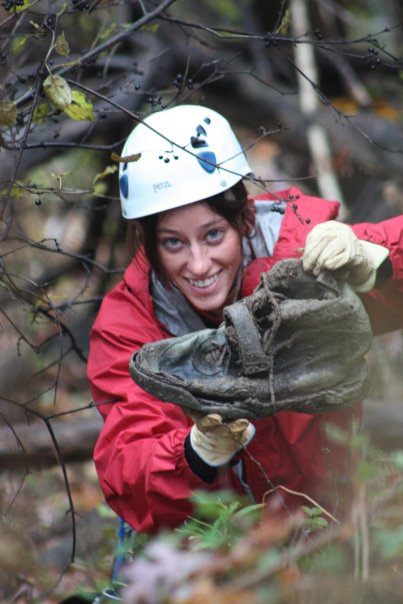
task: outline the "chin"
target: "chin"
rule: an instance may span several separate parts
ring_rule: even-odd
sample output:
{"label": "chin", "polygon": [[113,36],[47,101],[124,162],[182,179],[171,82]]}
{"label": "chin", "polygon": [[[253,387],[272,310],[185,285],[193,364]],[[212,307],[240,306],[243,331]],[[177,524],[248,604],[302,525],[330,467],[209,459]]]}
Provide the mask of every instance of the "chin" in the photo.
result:
{"label": "chin", "polygon": [[226,304],[225,300],[219,300],[211,303],[206,302],[205,304],[199,304],[196,301],[195,308],[200,312],[213,314],[218,313],[222,313],[223,308]]}

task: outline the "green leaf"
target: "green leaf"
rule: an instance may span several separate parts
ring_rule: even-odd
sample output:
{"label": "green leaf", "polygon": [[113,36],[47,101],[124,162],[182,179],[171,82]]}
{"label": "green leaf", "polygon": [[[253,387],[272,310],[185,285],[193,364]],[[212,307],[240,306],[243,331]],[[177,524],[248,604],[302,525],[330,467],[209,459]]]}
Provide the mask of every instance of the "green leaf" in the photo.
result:
{"label": "green leaf", "polygon": [[72,90],[72,101],[70,105],[66,107],[64,111],[71,119],[79,121],[80,120],[85,120],[94,121],[93,105],[92,102],[86,99],[86,95],[82,92],[77,90]]}
{"label": "green leaf", "polygon": [[18,5],[14,4],[12,10],[17,12],[17,13],[22,11],[30,7],[31,6],[31,2],[28,0],[24,0],[21,5]]}
{"label": "green leaf", "polygon": [[96,511],[98,515],[102,518],[108,518],[106,519],[113,518],[118,518],[115,512],[114,513],[110,507],[103,503],[101,503],[96,506]]}
{"label": "green leaf", "polygon": [[315,506],[314,507],[302,506],[302,510],[311,518],[313,517],[317,517],[322,515],[322,510],[319,508]]}
{"label": "green leaf", "polygon": [[373,538],[375,546],[384,558],[389,559],[399,555],[399,556],[403,555],[403,527],[402,526],[391,529],[382,528],[375,530]]}
{"label": "green leaf", "polygon": [[24,0],[22,5],[16,7],[17,12],[19,12],[30,7],[31,7],[31,2],[28,0]]}
{"label": "green leaf", "polygon": [[70,48],[65,36],[64,32],[61,32],[57,38],[56,39],[54,47],[56,52],[60,55],[67,56],[70,54]]}
{"label": "green leaf", "polygon": [[117,166],[113,165],[109,165],[101,172],[95,175],[95,176],[92,182],[92,187],[100,180],[104,178],[109,175],[116,173],[117,169],[118,169]]}
{"label": "green leaf", "polygon": [[18,55],[23,49],[28,39],[28,36],[15,36],[11,41],[10,46],[10,50],[12,55]]}
{"label": "green leaf", "polygon": [[242,518],[249,515],[256,515],[256,513],[266,507],[266,504],[252,504],[254,505],[247,506],[237,511],[234,515],[235,518]]}
{"label": "green leaf", "polygon": [[205,0],[206,3],[212,11],[220,16],[224,21],[232,23],[238,23],[242,17],[242,10],[238,3],[234,2],[231,0]]}
{"label": "green leaf", "polygon": [[330,422],[325,425],[326,434],[330,440],[339,445],[348,445],[350,441],[350,437],[348,433],[344,430],[343,430],[338,426]]}
{"label": "green leaf", "polygon": [[36,122],[40,123],[44,121],[47,116],[49,115],[50,109],[49,104],[45,102],[43,103],[39,103],[35,108],[33,116],[33,121]]}
{"label": "green leaf", "polygon": [[153,23],[149,23],[147,24],[146,24],[140,28],[140,31],[144,32],[155,33],[159,30],[159,24]]}
{"label": "green leaf", "polygon": [[[21,198],[23,192],[21,186],[17,183],[13,185],[9,194],[9,198],[12,199],[16,199]],[[7,195],[8,191],[7,189],[2,189],[4,190],[0,190],[0,196],[4,196],[3,197]]]}
{"label": "green leaf", "polygon": [[61,16],[67,11],[69,7],[69,3],[68,2],[64,2],[61,6],[58,12],[58,13],[59,18]]}
{"label": "green leaf", "polygon": [[196,514],[201,517],[208,518],[212,520],[217,518],[222,515],[227,506],[235,502],[237,508],[241,505],[234,494],[228,491],[220,491],[216,493],[200,490],[192,494],[191,499],[196,508]]}
{"label": "green leaf", "polygon": [[43,81],[43,88],[47,97],[55,107],[61,110],[65,110],[72,102],[72,92],[70,87],[66,80],[60,76],[51,74]]}
{"label": "green leaf", "polygon": [[281,22],[277,29],[275,33],[277,34],[286,35],[288,32],[290,27],[291,21],[290,10],[287,8],[284,12],[284,13],[282,17]]}
{"label": "green leaf", "polygon": [[9,127],[15,125],[18,113],[17,107],[15,103],[11,101],[0,101],[0,126],[5,126]]}
{"label": "green leaf", "polygon": [[312,518],[308,521],[310,528],[327,528],[329,525],[328,521],[324,518],[322,517],[314,517],[316,518]]}

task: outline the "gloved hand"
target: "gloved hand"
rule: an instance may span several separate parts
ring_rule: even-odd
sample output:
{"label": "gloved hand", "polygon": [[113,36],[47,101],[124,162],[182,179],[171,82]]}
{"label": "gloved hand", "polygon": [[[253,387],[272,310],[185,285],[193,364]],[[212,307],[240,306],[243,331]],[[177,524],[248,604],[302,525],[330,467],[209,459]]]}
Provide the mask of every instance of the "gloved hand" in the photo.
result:
{"label": "gloved hand", "polygon": [[346,278],[356,292],[365,292],[374,288],[376,277],[376,271],[389,254],[388,249],[381,245],[358,239],[351,228],[344,224],[333,221],[329,221],[316,225],[307,236],[303,258],[303,266],[305,271],[318,275],[324,269],[334,271],[345,268],[347,272]]}
{"label": "gloved hand", "polygon": [[226,463],[241,449],[249,444],[255,435],[255,427],[246,419],[240,419],[234,420],[228,423],[224,423],[222,417],[218,414],[209,414],[200,417],[190,416],[194,419],[195,424],[192,428],[190,434],[190,442],[193,449],[204,462],[212,466],[220,466]]}

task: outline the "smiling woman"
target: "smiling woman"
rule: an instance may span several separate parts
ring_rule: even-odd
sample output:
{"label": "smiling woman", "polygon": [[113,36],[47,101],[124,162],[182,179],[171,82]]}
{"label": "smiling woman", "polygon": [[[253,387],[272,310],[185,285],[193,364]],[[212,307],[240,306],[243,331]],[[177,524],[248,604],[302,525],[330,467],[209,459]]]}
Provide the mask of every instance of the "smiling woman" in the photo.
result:
{"label": "smiling woman", "polygon": [[167,279],[178,288],[197,311],[203,314],[207,313],[218,320],[222,319],[222,311],[225,305],[233,303],[238,295],[241,283],[242,248],[241,237],[234,227],[229,224],[227,220],[215,212],[204,202],[197,202],[188,206],[164,212],[158,221],[157,234],[157,246],[162,268]]}
{"label": "smiling woman", "polygon": [[[306,272],[340,271],[364,301],[374,330],[380,333],[403,326],[402,284],[403,268],[402,256],[403,222],[402,216],[377,224],[358,224],[351,227],[336,222],[339,203],[308,196],[294,187],[274,194],[266,193],[255,198],[248,196],[242,180],[252,172],[243,151],[226,119],[207,107],[184,105],[151,114],[131,132],[125,144],[119,178],[122,213],[128,220],[128,240],[133,257],[121,282],[106,295],[92,330],[88,370],[93,397],[105,421],[94,456],[101,485],[109,505],[135,529],[151,533],[181,524],[192,511],[189,498],[194,488],[228,488],[253,496],[256,501],[279,504],[278,486],[283,487],[280,504],[287,513],[305,501],[294,494],[305,493],[337,514],[349,487],[348,474],[352,467],[348,452],[332,441],[324,428],[329,421],[348,431],[355,413],[351,410],[309,414],[294,411],[303,407],[301,400],[290,410],[251,421],[242,417],[226,422],[216,412],[192,419],[176,404],[163,401],[143,389],[130,378],[129,363],[133,354],[145,345],[167,338],[170,358],[183,359],[183,344],[206,336],[209,347],[200,366],[213,389],[215,370],[224,360],[219,343],[224,306],[244,347],[253,341],[257,346],[247,352],[249,384],[253,384],[255,369],[269,393],[271,339],[263,332],[267,350],[257,354],[262,321],[252,313],[242,319],[233,309],[246,306],[238,301],[253,293],[263,274],[284,258],[301,258]],[[239,384],[246,404],[251,390],[238,372],[239,363],[235,357],[231,361],[234,383]],[[199,349],[190,349],[188,366],[176,368],[182,374],[194,371]],[[308,359],[306,348],[296,349],[298,338],[291,334],[294,357],[300,349]],[[352,350],[345,350],[345,363],[351,360]],[[304,375],[296,372],[295,381],[304,383]],[[280,362],[288,363],[286,346]],[[273,319],[269,313],[264,318],[268,326]],[[326,337],[325,324],[320,335]],[[207,362],[211,373],[204,371]]]}
{"label": "smiling woman", "polygon": [[[253,231],[255,220],[256,209],[252,198],[248,198],[242,179],[230,188],[223,192],[203,200],[204,205],[209,208],[217,216],[224,219],[237,233],[241,241],[244,236],[248,237]],[[157,232],[160,219],[166,213],[162,212],[142,217],[138,219],[129,221],[126,238],[128,249],[133,258],[143,246],[147,257],[153,269],[165,284],[169,283],[162,265],[159,250],[156,245],[158,239]],[[184,211],[191,206],[183,206]],[[181,222],[181,228],[187,223]],[[172,208],[176,208],[173,202]]]}

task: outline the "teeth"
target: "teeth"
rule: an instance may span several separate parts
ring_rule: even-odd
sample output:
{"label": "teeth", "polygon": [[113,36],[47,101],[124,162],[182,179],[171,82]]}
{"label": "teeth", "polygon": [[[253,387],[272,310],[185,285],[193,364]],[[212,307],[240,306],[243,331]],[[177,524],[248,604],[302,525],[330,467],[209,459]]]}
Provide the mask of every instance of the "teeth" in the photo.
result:
{"label": "teeth", "polygon": [[188,279],[188,280],[191,284],[192,285],[197,287],[204,288],[209,286],[215,282],[218,278],[219,276],[218,274],[211,277],[201,280],[196,280]]}

